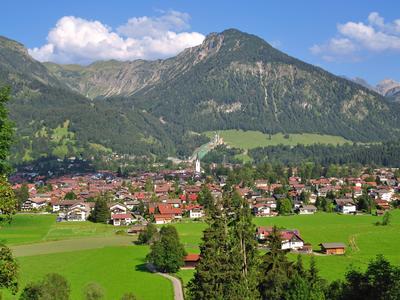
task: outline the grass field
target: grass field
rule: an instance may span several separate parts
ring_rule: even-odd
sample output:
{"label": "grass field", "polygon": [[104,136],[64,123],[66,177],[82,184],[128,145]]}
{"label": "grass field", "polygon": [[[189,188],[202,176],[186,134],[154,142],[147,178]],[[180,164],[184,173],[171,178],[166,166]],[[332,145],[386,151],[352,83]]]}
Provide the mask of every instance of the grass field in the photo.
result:
{"label": "grass field", "polygon": [[[343,144],[347,142],[351,142],[339,136],[324,135],[307,133],[301,134],[289,134],[289,138],[285,138],[284,134],[280,133],[272,135],[270,140],[268,135],[258,131],[227,130],[221,130],[223,131],[218,131],[225,143],[234,148],[249,149],[260,147],[273,146],[281,144],[286,145],[293,145],[302,144],[307,145],[319,143],[324,144]],[[204,132],[208,137],[212,138],[215,133],[214,131]]]}
{"label": "grass field", "polygon": [[[254,223],[258,226],[271,226],[275,225],[289,229],[298,229],[303,239],[312,244],[315,250],[319,249],[319,244],[323,242],[343,242],[348,246],[347,253],[343,256],[315,256],[316,261],[322,277],[329,280],[334,280],[342,278],[346,271],[351,267],[364,269],[367,265],[370,259],[374,258],[377,254],[382,254],[395,264],[400,265],[400,254],[397,249],[400,245],[400,209],[392,212],[393,217],[391,225],[387,226],[375,226],[374,223],[382,218],[368,215],[360,216],[354,216],[342,215],[331,213],[320,213],[313,215],[299,215],[269,218],[255,218]],[[199,252],[192,246],[201,241],[201,231],[205,228],[204,224],[198,223],[187,224],[185,223],[179,223],[175,225],[186,248],[191,252]],[[182,270],[176,275],[182,279],[185,284],[193,277],[193,270]],[[310,259],[310,255],[304,255],[304,261],[307,265]],[[292,260],[296,259],[296,255],[289,255]]]}
{"label": "grass field", "polygon": [[0,231],[0,242],[9,245],[14,245],[38,242],[67,239],[100,236],[109,236],[114,234],[116,230],[112,225],[99,224],[88,222],[56,222],[56,215],[19,214],[14,217],[12,223],[1,226]]}
{"label": "grass field", "polygon": [[[107,290],[107,299],[115,299],[125,291],[133,291],[142,299],[168,299],[172,297],[172,287],[168,281],[143,271],[143,264],[149,248],[135,245],[125,246],[131,244],[130,237],[119,237],[114,234],[115,229],[111,226],[86,222],[78,223],[55,223],[55,216],[43,215],[17,215],[12,224],[3,226],[0,230],[0,240],[20,250],[18,260],[21,267],[21,286],[30,280],[36,279],[49,272],[57,272],[67,277],[72,285],[73,299],[81,299],[79,294],[83,286],[90,281],[97,281]],[[370,259],[381,253],[395,265],[400,265],[400,210],[394,210],[392,214],[392,223],[388,226],[375,226],[374,223],[382,218],[368,215],[362,216],[349,216],[332,213],[318,213],[314,215],[292,216],[268,218],[255,218],[254,223],[258,226],[270,226],[274,225],[290,229],[298,229],[303,239],[312,244],[315,250],[319,249],[318,244],[324,242],[343,242],[348,246],[346,254],[342,256],[315,256],[321,276],[329,280],[341,279],[350,266],[365,269]],[[205,223],[185,220],[174,224],[188,253],[198,253],[203,230],[207,227]],[[193,277],[193,270],[182,270],[177,274],[185,284]],[[310,255],[304,255],[305,264],[309,263]],[[34,254],[53,252],[57,253],[28,256]],[[58,240],[59,242],[45,243],[50,240]],[[290,259],[295,259],[296,255],[290,255]],[[9,296],[4,299],[13,299]]]}
{"label": "grass field", "polygon": [[[144,267],[145,257],[148,251],[148,247],[140,246],[127,246],[125,247],[110,247],[99,249],[32,256],[17,258],[21,267],[20,274],[20,283],[22,287],[28,282],[37,280],[43,277],[46,273],[53,272],[61,274],[67,278],[71,285],[71,299],[83,299],[82,292],[84,286],[90,282],[95,282],[101,285],[106,292],[106,300],[118,300],[125,292],[133,292],[141,300],[173,299],[172,285],[168,280],[158,275],[147,272]],[[10,300],[16,298],[5,291],[3,299]]]}

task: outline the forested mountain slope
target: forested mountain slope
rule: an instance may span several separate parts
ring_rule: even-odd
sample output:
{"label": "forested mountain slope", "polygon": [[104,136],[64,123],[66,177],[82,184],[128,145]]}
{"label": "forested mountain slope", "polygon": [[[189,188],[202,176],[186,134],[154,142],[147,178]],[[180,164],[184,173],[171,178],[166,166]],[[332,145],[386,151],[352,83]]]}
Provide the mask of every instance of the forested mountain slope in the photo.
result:
{"label": "forested mountain slope", "polygon": [[13,152],[15,160],[28,160],[51,154],[58,156],[82,154],[90,156],[100,151],[114,151],[127,154],[165,156],[170,155],[187,156],[194,148],[208,139],[198,133],[208,130],[232,129],[257,130],[267,133],[300,133],[305,132],[338,135],[350,140],[366,142],[399,138],[400,121],[398,104],[388,101],[380,95],[362,86],[284,54],[256,36],[231,29],[223,32],[210,34],[201,45],[187,49],[175,57],[164,60],[123,62],[115,61],[96,62],[88,66],[43,64],[31,59],[23,45],[5,38],[0,38],[0,84],[10,84],[13,89],[14,99],[10,104],[12,119],[16,122],[19,141]]}

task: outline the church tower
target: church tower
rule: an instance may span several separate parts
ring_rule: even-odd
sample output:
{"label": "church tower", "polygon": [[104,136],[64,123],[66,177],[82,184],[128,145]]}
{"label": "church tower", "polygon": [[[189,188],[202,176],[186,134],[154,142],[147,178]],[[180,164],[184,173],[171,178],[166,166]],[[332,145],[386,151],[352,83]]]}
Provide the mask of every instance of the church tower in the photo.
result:
{"label": "church tower", "polygon": [[195,164],[195,173],[199,174],[201,173],[201,169],[200,160],[197,154]]}

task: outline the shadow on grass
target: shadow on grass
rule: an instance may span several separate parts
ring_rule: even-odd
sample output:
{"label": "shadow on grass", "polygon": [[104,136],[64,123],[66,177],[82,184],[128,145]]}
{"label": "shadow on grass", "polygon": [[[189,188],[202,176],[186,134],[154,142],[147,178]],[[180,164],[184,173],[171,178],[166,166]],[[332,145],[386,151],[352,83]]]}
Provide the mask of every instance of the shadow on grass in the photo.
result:
{"label": "shadow on grass", "polygon": [[135,266],[135,270],[137,271],[149,273],[154,273],[150,271],[147,267],[147,263],[141,263],[143,264],[139,264]]}

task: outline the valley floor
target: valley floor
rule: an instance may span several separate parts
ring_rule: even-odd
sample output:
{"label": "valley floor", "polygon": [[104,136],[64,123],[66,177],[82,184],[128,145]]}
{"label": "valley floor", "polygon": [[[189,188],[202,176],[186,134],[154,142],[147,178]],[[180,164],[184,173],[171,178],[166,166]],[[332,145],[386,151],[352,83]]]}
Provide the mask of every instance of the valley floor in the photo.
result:
{"label": "valley floor", "polygon": [[[136,237],[115,235],[116,228],[108,225],[85,222],[80,223],[56,223],[53,215],[16,215],[12,224],[3,226],[0,230],[0,240],[8,245],[13,249],[21,268],[20,275],[21,287],[25,286],[27,282],[40,279],[45,273],[54,272],[64,275],[71,283],[72,299],[82,299],[82,288],[89,282],[96,282],[103,286],[106,292],[106,299],[119,299],[125,292],[133,292],[141,299],[173,299],[173,290],[171,282],[167,279],[147,271],[145,264],[145,257],[149,250],[148,246],[139,246],[132,243]],[[331,213],[318,213],[314,215],[265,218],[255,218],[254,223],[258,226],[270,226],[275,225],[290,229],[298,229],[303,239],[313,245],[314,250],[319,249],[318,244],[324,242],[344,242],[347,246],[346,254],[342,256],[315,256],[321,276],[330,281],[343,278],[345,271],[352,267],[365,269],[369,260],[378,254],[382,254],[395,264],[400,266],[400,254],[398,250],[400,243],[400,210],[394,210],[392,214],[392,223],[387,226],[375,226],[374,223],[382,218],[368,215],[360,216],[348,216]],[[198,246],[201,240],[202,232],[206,227],[205,223],[185,220],[175,225],[188,252],[199,252]],[[177,275],[186,284],[193,276],[193,270],[182,270]],[[3,292],[5,299],[16,299],[7,292]],[[310,255],[304,255],[305,264],[309,262]],[[296,255],[289,255],[294,260]]]}

